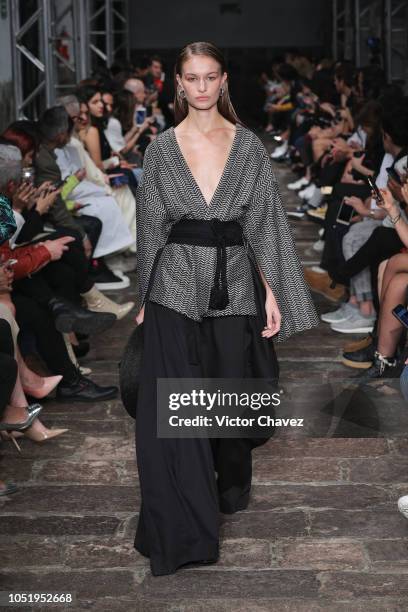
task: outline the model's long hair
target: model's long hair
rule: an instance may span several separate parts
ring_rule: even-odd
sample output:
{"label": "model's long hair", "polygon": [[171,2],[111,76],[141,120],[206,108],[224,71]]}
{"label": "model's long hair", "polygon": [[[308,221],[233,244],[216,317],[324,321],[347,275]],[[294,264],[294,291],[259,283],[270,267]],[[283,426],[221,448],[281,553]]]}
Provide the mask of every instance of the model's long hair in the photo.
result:
{"label": "model's long hair", "polygon": [[[175,93],[174,100],[174,120],[176,125],[180,123],[188,114],[188,102],[178,94],[178,84],[176,76],[178,73],[181,77],[183,64],[191,57],[195,55],[207,56],[213,58],[220,66],[222,75],[226,70],[226,63],[222,53],[215,45],[209,42],[195,42],[188,44],[182,48],[175,63],[174,72],[174,89]],[[239,119],[231,102],[228,86],[228,77],[223,86],[223,94],[219,96],[217,103],[218,110],[222,116],[234,124],[239,123],[243,126],[243,122]]]}

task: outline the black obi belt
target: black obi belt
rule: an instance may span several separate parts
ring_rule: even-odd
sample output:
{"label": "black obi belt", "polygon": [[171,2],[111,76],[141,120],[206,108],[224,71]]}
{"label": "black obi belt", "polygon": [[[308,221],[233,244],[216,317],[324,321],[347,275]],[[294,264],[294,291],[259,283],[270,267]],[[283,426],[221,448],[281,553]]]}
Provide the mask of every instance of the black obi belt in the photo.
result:
{"label": "black obi belt", "polygon": [[170,234],[166,243],[188,244],[192,245],[213,247],[217,248],[216,270],[213,284],[210,295],[209,305],[209,309],[220,310],[224,310],[229,302],[227,279],[227,273],[226,246],[244,245],[245,243],[241,225],[236,221],[222,221],[216,218],[208,220],[194,219],[182,219],[173,225]]}

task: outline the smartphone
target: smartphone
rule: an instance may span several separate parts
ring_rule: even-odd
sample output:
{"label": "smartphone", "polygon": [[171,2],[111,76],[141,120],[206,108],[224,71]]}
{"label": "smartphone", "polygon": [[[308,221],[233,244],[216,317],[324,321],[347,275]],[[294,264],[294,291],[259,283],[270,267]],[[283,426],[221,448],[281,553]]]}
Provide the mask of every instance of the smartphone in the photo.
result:
{"label": "smartphone", "polygon": [[27,167],[23,168],[22,173],[22,177],[25,182],[32,184],[34,183],[34,179],[35,173],[34,168],[30,166],[31,167]]}
{"label": "smartphone", "polygon": [[147,112],[146,108],[141,108],[135,111],[135,121],[136,125],[141,125],[144,121],[147,115]]}
{"label": "smartphone", "polygon": [[396,170],[392,167],[387,167],[386,170],[389,176],[400,185],[402,185],[402,181],[400,176]]}
{"label": "smartphone", "polygon": [[374,181],[373,181],[371,176],[370,176],[365,177],[365,178],[368,184],[374,195],[375,200],[376,200],[379,206],[384,205],[384,200],[381,193],[378,188]]}
{"label": "smartphone", "polygon": [[408,310],[402,304],[399,304],[392,310],[392,314],[407,328],[408,328]]}
{"label": "smartphone", "polygon": [[56,189],[59,189],[65,182],[65,180],[61,180],[57,181],[53,183],[53,187]]}
{"label": "smartphone", "polygon": [[339,224],[350,225],[351,219],[356,212],[354,208],[349,204],[345,203],[345,198],[343,198],[337,216],[336,220]]}

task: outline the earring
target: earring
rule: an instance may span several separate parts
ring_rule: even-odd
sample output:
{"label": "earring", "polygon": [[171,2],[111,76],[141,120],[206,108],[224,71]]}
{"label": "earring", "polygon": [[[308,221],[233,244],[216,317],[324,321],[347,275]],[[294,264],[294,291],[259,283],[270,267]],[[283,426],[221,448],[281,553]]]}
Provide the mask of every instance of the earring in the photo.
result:
{"label": "earring", "polygon": [[220,92],[220,96],[222,96],[224,92],[224,90],[221,86]]}
{"label": "earring", "polygon": [[185,91],[183,89],[179,89],[178,92],[179,96],[181,99],[185,99]]}

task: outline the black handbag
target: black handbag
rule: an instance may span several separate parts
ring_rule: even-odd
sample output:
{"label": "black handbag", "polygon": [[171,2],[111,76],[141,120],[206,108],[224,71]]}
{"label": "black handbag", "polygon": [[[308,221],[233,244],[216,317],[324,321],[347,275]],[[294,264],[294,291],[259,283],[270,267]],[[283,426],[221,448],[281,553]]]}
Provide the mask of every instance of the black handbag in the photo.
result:
{"label": "black handbag", "polygon": [[140,323],[133,331],[126,345],[119,367],[119,375],[120,391],[123,405],[128,414],[134,419],[136,418],[136,410],[137,406],[141,359],[142,357],[144,337],[144,324]]}
{"label": "black handbag", "polygon": [[[140,371],[144,340],[144,324],[142,321],[133,331],[125,347],[122,358],[119,364],[119,383],[122,402],[127,413],[134,419],[136,419],[136,413],[140,375]],[[157,252],[154,260],[145,298],[145,303],[147,303],[150,292],[153,282],[154,274],[164,247],[161,247]]]}

